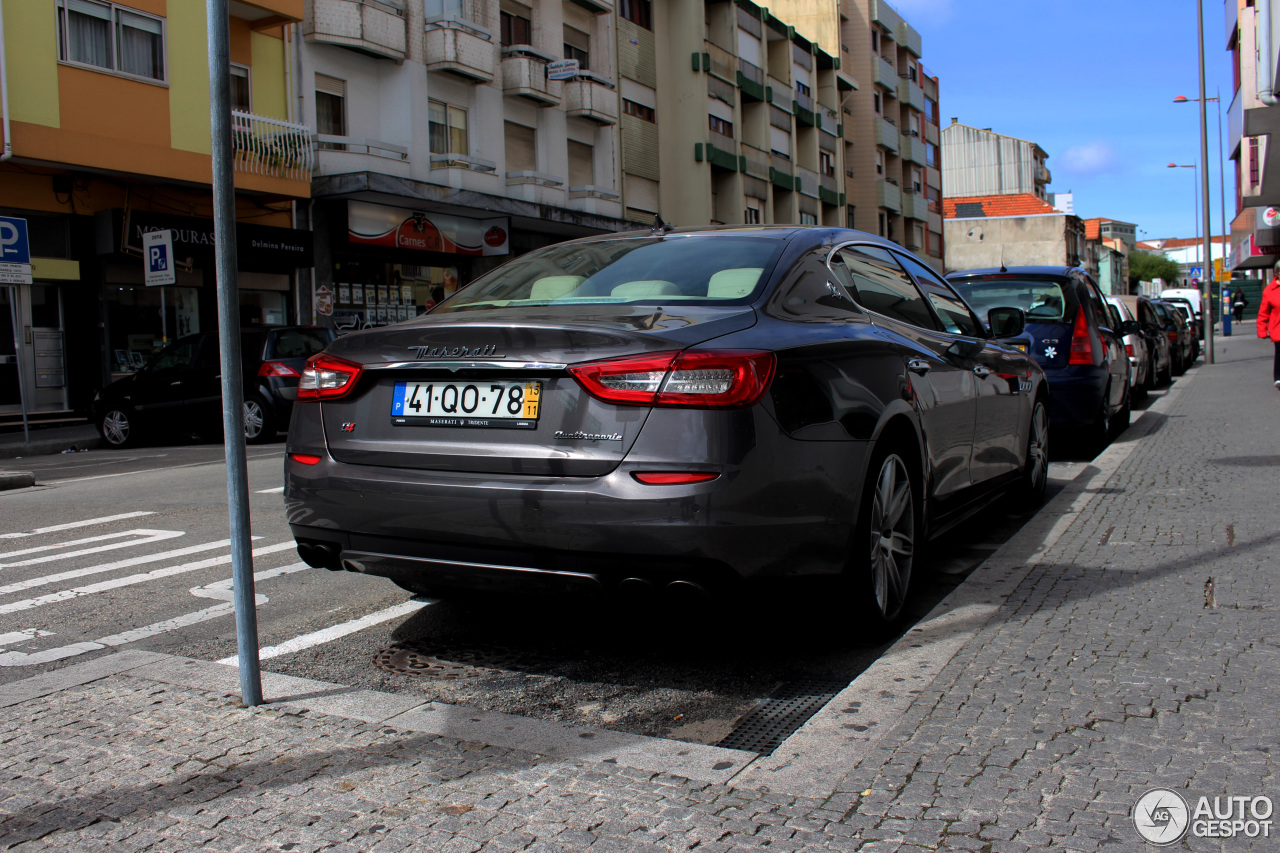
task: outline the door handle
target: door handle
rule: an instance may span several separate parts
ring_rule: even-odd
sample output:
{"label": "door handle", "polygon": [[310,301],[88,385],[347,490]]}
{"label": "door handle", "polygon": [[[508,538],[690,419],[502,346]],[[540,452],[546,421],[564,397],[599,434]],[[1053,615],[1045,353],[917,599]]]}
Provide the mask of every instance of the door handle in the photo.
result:
{"label": "door handle", "polygon": [[181,380],[175,380],[170,383],[171,386],[175,386],[183,384]]}
{"label": "door handle", "polygon": [[980,377],[986,377],[991,374],[991,370],[983,365],[978,365],[973,368],[973,372]]}
{"label": "door handle", "polygon": [[924,359],[914,358],[907,361],[907,367],[909,371],[918,375],[923,376],[929,372],[931,368],[930,363]]}

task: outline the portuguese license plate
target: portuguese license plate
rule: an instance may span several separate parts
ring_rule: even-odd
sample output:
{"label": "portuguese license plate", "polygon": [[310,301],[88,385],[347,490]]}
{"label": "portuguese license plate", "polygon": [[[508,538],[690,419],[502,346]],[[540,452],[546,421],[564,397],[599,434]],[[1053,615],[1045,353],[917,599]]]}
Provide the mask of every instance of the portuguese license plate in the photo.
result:
{"label": "portuguese license plate", "polygon": [[401,382],[395,383],[391,415],[393,425],[523,429],[535,429],[539,413],[541,382]]}

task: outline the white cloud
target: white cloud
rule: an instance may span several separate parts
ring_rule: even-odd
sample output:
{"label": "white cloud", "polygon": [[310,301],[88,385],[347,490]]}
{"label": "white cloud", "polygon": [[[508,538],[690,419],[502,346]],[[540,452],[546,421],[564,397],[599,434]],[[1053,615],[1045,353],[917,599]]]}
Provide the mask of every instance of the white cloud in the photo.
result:
{"label": "white cloud", "polygon": [[1116,156],[1114,150],[1104,142],[1094,142],[1086,144],[1069,147],[1059,156],[1059,161],[1064,171],[1081,176],[1096,176],[1113,170],[1116,165]]}

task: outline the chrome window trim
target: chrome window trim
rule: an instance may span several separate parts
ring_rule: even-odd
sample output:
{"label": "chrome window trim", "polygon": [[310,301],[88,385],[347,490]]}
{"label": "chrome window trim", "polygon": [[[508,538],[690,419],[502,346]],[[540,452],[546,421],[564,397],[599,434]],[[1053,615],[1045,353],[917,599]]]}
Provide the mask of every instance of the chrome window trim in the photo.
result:
{"label": "chrome window trim", "polygon": [[550,371],[563,371],[568,365],[564,363],[489,361],[404,361],[361,365],[364,370],[429,369],[445,369],[453,372],[466,369],[504,369]]}

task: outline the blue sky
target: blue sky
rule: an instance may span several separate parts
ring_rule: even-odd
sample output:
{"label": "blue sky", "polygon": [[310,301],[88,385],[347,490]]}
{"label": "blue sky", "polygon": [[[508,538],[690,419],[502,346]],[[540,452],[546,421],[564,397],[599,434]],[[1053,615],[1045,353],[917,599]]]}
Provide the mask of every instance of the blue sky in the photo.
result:
{"label": "blue sky", "polygon": [[[1196,3],[1191,0],[889,0],[923,39],[923,65],[940,80],[940,121],[944,127],[955,116],[963,123],[1034,141],[1049,154],[1050,192],[1074,192],[1076,214],[1085,217],[1103,216],[1137,223],[1142,239],[1195,236],[1193,169],[1168,169],[1168,162],[1190,164],[1199,162],[1199,129],[1196,104],[1173,104],[1174,96],[1198,97]],[[1233,95],[1230,55],[1227,51],[1223,0],[1204,0],[1206,87],[1209,98],[1221,86],[1224,136],[1227,132],[1226,111]],[[1217,104],[1210,101],[1208,132],[1213,233],[1220,233]],[[1233,215],[1234,180],[1228,163],[1225,187],[1228,224]]]}

